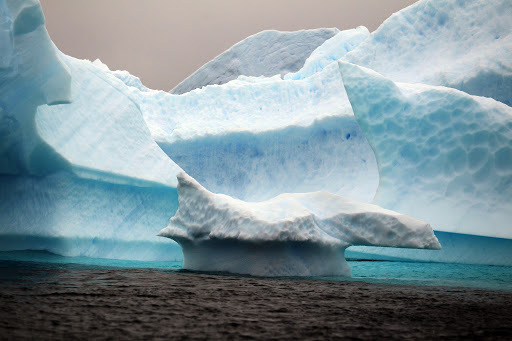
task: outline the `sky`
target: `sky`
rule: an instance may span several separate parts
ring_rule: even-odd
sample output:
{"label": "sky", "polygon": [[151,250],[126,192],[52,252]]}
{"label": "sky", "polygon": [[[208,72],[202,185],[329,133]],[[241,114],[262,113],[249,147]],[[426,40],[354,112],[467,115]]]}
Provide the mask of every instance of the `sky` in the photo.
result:
{"label": "sky", "polygon": [[415,2],[415,0],[318,0],[314,1],[298,0],[201,0],[178,1],[152,0],[41,0],[48,32],[59,49],[72,57],[94,60],[99,58],[112,69],[127,70],[141,79],[145,85],[153,89],[170,90],[200,67],[239,41],[262,30],[273,29],[285,31],[325,27],[336,27],[342,30],[364,25],[372,32],[391,14]]}

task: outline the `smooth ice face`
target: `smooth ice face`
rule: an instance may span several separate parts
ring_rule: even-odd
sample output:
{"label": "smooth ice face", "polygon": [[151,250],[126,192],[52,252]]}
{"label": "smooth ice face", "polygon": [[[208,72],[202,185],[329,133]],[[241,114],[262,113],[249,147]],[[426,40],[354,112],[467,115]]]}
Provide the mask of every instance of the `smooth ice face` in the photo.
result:
{"label": "smooth ice face", "polygon": [[37,134],[34,120],[37,105],[69,102],[71,98],[70,85],[71,77],[68,69],[58,56],[55,48],[49,37],[44,25],[44,16],[39,2],[35,0],[0,0],[0,173],[15,174],[45,174],[56,168],[61,168],[62,161]]}
{"label": "smooth ice face", "polygon": [[161,231],[159,235],[170,238],[178,242],[183,247],[185,269],[208,271],[224,271],[263,276],[293,276],[350,275],[350,270],[343,256],[345,249],[351,245],[374,245],[398,247],[439,249],[440,246],[429,224],[410,217],[369,204],[359,202],[322,191],[310,193],[283,194],[264,202],[250,203],[235,199],[225,195],[212,193],[203,188],[199,183],[185,173],[178,174],[178,191],[179,207],[177,213],[170,221],[169,226]]}
{"label": "smooth ice face", "polygon": [[471,1],[449,0],[436,1],[422,0],[392,15],[364,42],[345,56],[343,60],[372,69],[397,82],[420,83],[449,86],[474,95],[491,97],[508,105],[512,105],[512,2],[508,0],[479,0]]}
{"label": "smooth ice face", "polygon": [[370,34],[367,28],[363,26],[360,26],[354,29],[346,30],[340,32],[333,37],[327,40],[321,45],[315,49],[311,55],[306,60],[303,67],[297,72],[284,75],[283,79],[302,79],[310,76],[320,71],[328,65],[343,57],[368,38]]}
{"label": "smooth ice face", "polygon": [[239,76],[266,76],[283,75],[289,72],[294,72],[300,69],[311,52],[325,41],[340,32],[335,27],[310,30],[303,30],[292,32],[283,32],[272,30],[260,32],[241,41],[203,66],[173,89],[170,93],[177,94],[182,94],[195,89],[214,84],[223,84],[235,79]]}
{"label": "smooth ice face", "polygon": [[200,181],[210,190],[224,193],[248,201],[264,200],[284,192],[306,192],[324,190],[363,201],[371,201],[378,184],[378,174],[374,155],[354,118],[343,87],[337,64],[334,63],[312,76],[302,80],[283,80],[278,76],[267,78],[240,78],[223,85],[210,86],[178,96],[156,91],[147,92],[133,91],[137,96],[147,124],[155,140],[163,150],[189,174]]}
{"label": "smooth ice face", "polygon": [[380,182],[374,202],[380,206],[399,211],[432,222],[437,230],[505,238],[512,238],[510,197],[512,199],[512,108],[492,99],[470,95],[454,89],[416,84],[396,83],[373,71],[341,61],[339,66],[347,93],[357,120],[375,152],[379,168]]}
{"label": "smooth ice face", "polygon": [[40,106],[36,118],[37,131],[44,141],[49,145],[70,164],[70,169],[81,177],[105,180],[111,182],[147,186],[154,184],[172,187],[177,186],[175,178],[180,169],[158,146],[153,140],[144,120],[138,104],[133,101],[126,85],[119,79],[103,71],[88,61],[76,59],[62,54],[61,58],[65,61],[73,77],[72,85],[73,99],[72,103],[53,106]]}

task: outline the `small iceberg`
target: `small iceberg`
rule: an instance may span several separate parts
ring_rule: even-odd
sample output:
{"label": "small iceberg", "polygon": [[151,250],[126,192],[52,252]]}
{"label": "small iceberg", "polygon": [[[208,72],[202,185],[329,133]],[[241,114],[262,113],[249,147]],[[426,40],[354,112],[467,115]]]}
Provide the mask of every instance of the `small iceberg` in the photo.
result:
{"label": "small iceberg", "polygon": [[184,257],[183,269],[200,271],[221,271],[259,276],[322,276],[333,275],[350,276],[350,269],[344,257],[345,248],[354,245],[379,246],[431,249],[441,249],[440,245],[429,224],[411,217],[370,204],[360,202],[323,191],[308,193],[286,193],[266,201],[256,202],[247,202],[224,195],[209,192],[190,176],[183,172],[178,175],[178,194],[179,208],[167,227],[160,231],[159,236],[171,238],[182,246]]}

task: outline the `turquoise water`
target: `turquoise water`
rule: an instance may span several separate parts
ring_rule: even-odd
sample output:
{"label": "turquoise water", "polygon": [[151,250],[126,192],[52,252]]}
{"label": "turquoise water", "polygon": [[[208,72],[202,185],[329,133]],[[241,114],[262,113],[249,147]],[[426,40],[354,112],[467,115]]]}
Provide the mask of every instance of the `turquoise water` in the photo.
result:
{"label": "turquoise water", "polygon": [[[442,263],[427,263],[392,261],[348,261],[352,271],[352,278],[340,277],[315,277],[307,279],[322,280],[361,281],[380,284],[413,285],[465,287],[501,290],[512,290],[512,267],[504,266],[474,265]],[[81,257],[65,257],[42,251],[12,251],[10,252],[0,252],[0,268],[7,268],[11,261],[32,263],[51,268],[62,268],[77,267],[85,269],[90,268],[125,268],[150,269],[166,271],[181,271],[182,262],[157,261],[139,261],[104,259]]]}

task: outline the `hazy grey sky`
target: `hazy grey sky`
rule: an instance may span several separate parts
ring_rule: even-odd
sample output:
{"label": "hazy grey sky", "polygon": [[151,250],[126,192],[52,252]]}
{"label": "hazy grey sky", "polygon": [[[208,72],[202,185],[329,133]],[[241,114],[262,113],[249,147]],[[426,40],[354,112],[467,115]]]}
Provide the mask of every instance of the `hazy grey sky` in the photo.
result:
{"label": "hazy grey sky", "polygon": [[168,91],[201,66],[237,42],[252,34],[268,29],[274,29],[287,31],[311,28],[330,27],[345,29],[363,25],[373,31],[391,14],[415,2],[416,0],[320,0],[313,1],[299,0],[232,0],[200,1],[196,0],[182,1],[145,0],[41,0],[48,30],[53,41],[64,53],[79,58],[94,59],[99,58],[112,69],[122,69],[140,77],[146,86]]}

